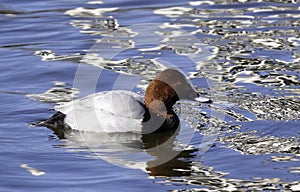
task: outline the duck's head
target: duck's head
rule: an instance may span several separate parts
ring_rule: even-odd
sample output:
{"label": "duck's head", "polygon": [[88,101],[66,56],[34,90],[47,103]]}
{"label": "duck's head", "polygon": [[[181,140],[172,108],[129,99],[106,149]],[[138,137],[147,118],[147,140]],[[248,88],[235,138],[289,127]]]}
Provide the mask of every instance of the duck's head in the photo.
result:
{"label": "duck's head", "polygon": [[155,112],[169,113],[172,109],[172,107],[178,100],[182,99],[195,100],[199,95],[188,82],[186,78],[182,73],[175,69],[166,69],[158,74],[152,82],[148,86],[146,90],[145,97],[145,104],[147,108]]}

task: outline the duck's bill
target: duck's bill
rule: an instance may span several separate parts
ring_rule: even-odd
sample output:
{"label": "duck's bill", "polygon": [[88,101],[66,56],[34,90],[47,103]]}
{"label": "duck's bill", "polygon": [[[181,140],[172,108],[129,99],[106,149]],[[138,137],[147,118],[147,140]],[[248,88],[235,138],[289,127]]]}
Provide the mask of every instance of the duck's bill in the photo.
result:
{"label": "duck's bill", "polygon": [[198,97],[194,99],[196,100],[194,101],[197,101],[203,103],[213,103],[213,101],[211,99],[203,97]]}

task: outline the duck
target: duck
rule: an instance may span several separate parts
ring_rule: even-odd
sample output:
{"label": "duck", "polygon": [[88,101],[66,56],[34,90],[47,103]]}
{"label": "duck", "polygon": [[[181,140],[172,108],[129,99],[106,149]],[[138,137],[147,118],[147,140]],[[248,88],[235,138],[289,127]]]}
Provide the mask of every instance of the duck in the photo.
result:
{"label": "duck", "polygon": [[172,108],[176,102],[182,99],[197,101],[199,95],[187,80],[183,73],[176,69],[172,68],[167,68],[159,73],[149,84],[146,89],[144,98],[137,93],[125,90],[115,90],[99,92],[59,105],[54,108],[57,112],[50,118],[37,124],[40,126],[45,126],[52,129],[69,129],[81,131],[115,133],[122,133],[129,132],[146,134],[171,130],[178,128],[180,124],[179,118]]}

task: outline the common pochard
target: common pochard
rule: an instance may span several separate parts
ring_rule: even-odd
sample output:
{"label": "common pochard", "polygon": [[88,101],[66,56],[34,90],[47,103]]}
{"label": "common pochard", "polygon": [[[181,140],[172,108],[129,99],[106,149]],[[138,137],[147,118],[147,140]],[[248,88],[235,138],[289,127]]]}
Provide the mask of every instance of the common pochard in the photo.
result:
{"label": "common pochard", "polygon": [[144,99],[138,94],[133,92],[122,90],[115,90],[96,93],[55,107],[58,112],[49,119],[38,124],[44,126],[51,128],[69,128],[80,131],[103,132],[111,133],[114,132],[135,132],[144,134],[178,128],[180,122],[178,117],[173,110],[173,106],[178,100],[182,99],[195,100],[199,95],[188,82],[184,75],[180,72],[178,70],[169,68],[159,73],[148,86],[146,90]]}

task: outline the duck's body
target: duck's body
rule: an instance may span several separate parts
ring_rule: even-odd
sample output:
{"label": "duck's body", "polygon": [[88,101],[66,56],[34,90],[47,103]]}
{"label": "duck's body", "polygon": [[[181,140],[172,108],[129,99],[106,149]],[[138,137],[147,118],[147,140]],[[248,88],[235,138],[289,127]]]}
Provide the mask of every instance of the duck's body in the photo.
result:
{"label": "duck's body", "polygon": [[104,132],[128,132],[149,133],[177,128],[179,125],[179,119],[171,107],[180,99],[195,99],[198,95],[187,81],[183,74],[174,69],[166,69],[157,75],[155,79],[151,82],[146,90],[145,99],[133,92],[121,90],[108,91],[92,94],[83,98],[55,107],[58,113],[48,120],[40,124],[51,128],[59,126],[62,127],[67,127],[81,131]]}
{"label": "duck's body", "polygon": [[108,91],[96,93],[90,95],[85,97],[68,103],[63,105],[56,106],[55,110],[60,112],[66,115],[64,122],[72,128],[78,130],[82,131],[105,132],[142,132],[141,126],[146,110],[143,101],[142,97],[136,93],[128,91],[118,90],[114,90],[112,91]]}

